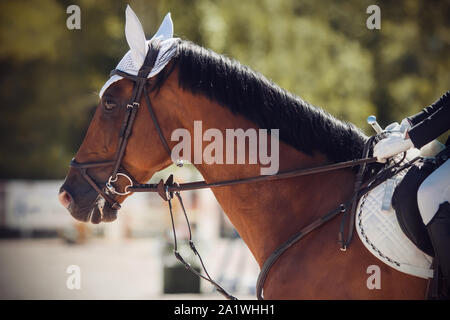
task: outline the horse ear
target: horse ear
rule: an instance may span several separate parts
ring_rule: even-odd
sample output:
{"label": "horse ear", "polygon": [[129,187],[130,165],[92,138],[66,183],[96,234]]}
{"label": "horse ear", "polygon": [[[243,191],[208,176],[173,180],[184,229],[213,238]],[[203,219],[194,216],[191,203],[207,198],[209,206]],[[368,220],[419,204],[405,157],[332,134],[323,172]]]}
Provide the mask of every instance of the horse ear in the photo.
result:
{"label": "horse ear", "polygon": [[170,12],[166,14],[166,15],[158,30],[152,38],[153,39],[161,38],[160,39],[161,41],[169,39],[173,37],[173,23],[171,18],[171,14]]}
{"label": "horse ear", "polygon": [[126,39],[129,45],[133,60],[134,63],[138,68],[142,66],[146,56],[148,48],[146,41],[145,34],[142,26],[138,18],[134,12],[129,5],[127,5],[126,12],[126,16],[125,31]]}

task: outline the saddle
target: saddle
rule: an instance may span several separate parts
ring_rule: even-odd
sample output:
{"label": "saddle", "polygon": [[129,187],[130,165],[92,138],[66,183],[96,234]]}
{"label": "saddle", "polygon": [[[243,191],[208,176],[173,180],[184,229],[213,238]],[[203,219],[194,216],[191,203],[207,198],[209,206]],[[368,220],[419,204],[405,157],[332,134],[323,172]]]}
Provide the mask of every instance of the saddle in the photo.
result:
{"label": "saddle", "polygon": [[393,159],[403,164],[420,155],[425,159],[416,162],[408,169],[386,180],[361,197],[356,211],[355,222],[357,232],[362,242],[371,253],[384,263],[401,272],[426,279],[432,279],[434,266],[432,266],[434,253],[428,234],[421,218],[417,203],[417,191],[421,183],[441,164],[448,159],[450,147],[441,151],[444,146],[434,142],[434,148],[422,149],[421,151],[414,149],[408,151],[405,157],[400,155]]}

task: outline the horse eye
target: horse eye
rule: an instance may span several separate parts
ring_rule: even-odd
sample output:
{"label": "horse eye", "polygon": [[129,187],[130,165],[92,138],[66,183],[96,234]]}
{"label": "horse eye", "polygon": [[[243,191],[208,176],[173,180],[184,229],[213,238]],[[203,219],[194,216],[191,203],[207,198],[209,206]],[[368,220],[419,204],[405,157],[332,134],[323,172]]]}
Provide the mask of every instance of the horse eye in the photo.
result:
{"label": "horse eye", "polygon": [[108,101],[105,101],[104,105],[106,110],[110,111],[114,109],[116,107],[116,103],[115,103],[111,101],[107,100]]}

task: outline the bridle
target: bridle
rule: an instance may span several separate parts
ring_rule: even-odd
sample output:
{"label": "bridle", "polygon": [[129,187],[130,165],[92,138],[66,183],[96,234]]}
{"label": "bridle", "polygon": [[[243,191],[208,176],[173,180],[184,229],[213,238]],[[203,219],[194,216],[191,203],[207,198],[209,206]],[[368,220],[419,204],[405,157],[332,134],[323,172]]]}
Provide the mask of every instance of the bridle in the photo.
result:
{"label": "bridle", "polygon": [[[143,92],[146,99],[146,104],[161,140],[164,147],[170,156],[171,151],[164,137],[151,104],[146,85],[148,80],[148,76],[152,69],[156,61],[159,50],[158,44],[151,42],[144,62],[137,75],[132,75],[116,69],[112,71],[110,75],[117,75],[132,80],[134,84],[130,102],[126,105],[127,110],[120,129],[118,147],[113,160],[100,161],[96,162],[79,163],[73,158],[69,166],[78,170],[91,187],[115,210],[119,210],[121,207],[119,203],[113,199],[110,195],[127,195],[131,193],[130,189],[135,183],[135,179],[130,176],[127,172],[119,172],[120,170],[125,171],[121,165],[137,113],[140,106],[140,102]],[[108,179],[103,188],[99,187],[92,177],[87,172],[88,169],[103,167],[108,167],[113,166],[112,171]],[[119,177],[123,177],[128,180],[129,184],[123,188],[123,192],[117,191],[113,184],[118,181]]]}
{"label": "bridle", "polygon": [[[144,62],[137,75],[132,75],[116,69],[112,71],[110,75],[118,75],[134,82],[132,94],[119,134],[118,148],[113,160],[94,162],[80,163],[72,159],[70,166],[79,171],[88,184],[114,209],[119,210],[121,206],[111,195],[127,195],[133,192],[157,192],[168,204],[171,218],[174,240],[174,255],[187,269],[209,282],[222,294],[228,299],[236,299],[211,278],[207,271],[202,259],[194,245],[189,220],[181,196],[180,192],[184,191],[227,186],[248,183],[279,180],[359,166],[351,199],[341,204],[334,210],[324,215],[306,226],[275,250],[264,263],[257,281],[257,299],[263,299],[262,293],[265,281],[271,268],[282,254],[306,235],[310,233],[341,213],[342,219],[339,234],[339,242],[342,251],[346,251],[352,239],[355,215],[359,198],[366,193],[387,179],[412,165],[419,157],[412,160],[406,164],[399,166],[400,161],[382,170],[363,182],[367,164],[377,162],[377,157],[369,157],[370,150],[374,142],[380,135],[370,137],[365,144],[362,158],[353,160],[310,168],[299,169],[283,172],[268,176],[260,176],[209,183],[201,181],[179,184],[174,182],[172,174],[165,182],[161,180],[156,184],[139,184],[121,165],[136,116],[140,106],[140,102],[143,93],[146,104],[162,144],[167,153],[171,156],[171,150],[164,136],[151,103],[146,85],[148,80],[148,76],[154,65],[160,48],[157,43],[151,42]],[[178,250],[171,200],[175,197],[179,201],[189,229],[189,245],[191,249],[199,259],[205,275],[200,273],[184,260]],[[100,187],[88,173],[88,169],[113,166],[112,171],[104,187]],[[120,176],[128,180],[129,184],[123,188],[123,192],[117,191],[113,184],[118,180]],[[344,231],[347,225],[348,236],[344,241]]]}

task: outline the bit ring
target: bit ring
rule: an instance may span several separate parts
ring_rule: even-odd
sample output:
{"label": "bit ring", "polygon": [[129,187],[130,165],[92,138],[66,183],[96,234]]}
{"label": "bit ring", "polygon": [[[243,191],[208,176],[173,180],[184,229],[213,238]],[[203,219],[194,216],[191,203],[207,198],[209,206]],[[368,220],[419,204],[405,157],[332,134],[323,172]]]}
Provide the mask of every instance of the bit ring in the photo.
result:
{"label": "bit ring", "polygon": [[[133,186],[133,182],[129,176],[123,173],[117,173],[115,177],[113,179],[113,176],[110,176],[107,183],[106,184],[107,189],[113,194],[120,195],[127,195],[131,193],[128,189]],[[117,181],[119,176],[122,176],[128,179],[128,180],[130,184],[126,186],[125,185],[124,192],[118,192],[112,184],[113,183]]]}

